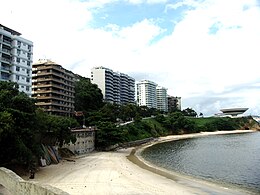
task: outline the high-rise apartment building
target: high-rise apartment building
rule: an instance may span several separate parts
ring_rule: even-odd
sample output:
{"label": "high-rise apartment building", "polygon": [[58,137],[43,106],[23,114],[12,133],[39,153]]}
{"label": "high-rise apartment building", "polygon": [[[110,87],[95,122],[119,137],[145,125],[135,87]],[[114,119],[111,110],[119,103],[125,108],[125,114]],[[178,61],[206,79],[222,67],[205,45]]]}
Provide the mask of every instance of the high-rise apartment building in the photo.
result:
{"label": "high-rise apartment building", "polygon": [[167,90],[166,88],[159,86],[155,83],[151,81],[147,80],[142,80],[137,83],[137,104],[140,106],[146,106],[149,108],[155,108],[159,110],[164,112],[168,112],[168,107]]}
{"label": "high-rise apartment building", "polygon": [[156,89],[157,105],[157,109],[161,111],[168,112],[168,105],[167,92],[167,88],[161,87],[162,86],[157,86]]}
{"label": "high-rise apartment building", "polygon": [[181,97],[179,97],[169,96],[168,99],[168,108],[169,112],[173,112],[179,110],[181,110]]}
{"label": "high-rise apartment building", "polygon": [[147,80],[142,80],[137,83],[137,104],[140,106],[146,106],[149,108],[157,108],[157,101],[156,90],[157,84],[151,81]]}
{"label": "high-rise apartment building", "polygon": [[75,76],[72,72],[65,69],[61,66],[49,60],[39,60],[38,62],[33,64],[32,87],[33,88],[32,95],[33,98],[37,99],[36,105],[44,109],[48,114],[64,116],[72,116],[74,113],[74,103],[75,93],[74,88]]}
{"label": "high-rise apartment building", "polygon": [[135,101],[135,80],[131,77],[126,74],[115,72],[110,69],[101,66],[99,67],[95,67],[91,69],[91,82],[98,85],[102,92],[104,100],[108,102],[120,104],[130,103],[134,103]]}
{"label": "high-rise apartment building", "polygon": [[22,38],[20,33],[5,26],[0,23],[0,81],[9,81],[17,83],[19,87],[19,91],[24,92],[31,97],[32,88],[31,90],[32,84],[32,71],[33,49],[33,42],[26,39]]}

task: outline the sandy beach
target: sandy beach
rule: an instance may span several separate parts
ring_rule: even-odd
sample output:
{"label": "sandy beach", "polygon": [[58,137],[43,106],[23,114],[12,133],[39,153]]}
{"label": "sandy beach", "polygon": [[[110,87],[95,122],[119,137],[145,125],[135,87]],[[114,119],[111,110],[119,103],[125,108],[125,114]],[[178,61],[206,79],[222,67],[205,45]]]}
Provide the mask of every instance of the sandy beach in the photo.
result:
{"label": "sandy beach", "polygon": [[[40,169],[36,174],[34,181],[41,183],[48,184],[61,189],[73,195],[94,194],[154,194],[172,194],[180,195],[199,194],[244,194],[240,192],[232,190],[212,184],[195,180],[194,178],[189,178],[171,173],[145,162],[140,156],[140,152],[146,145],[142,147],[122,149],[112,152],[94,152],[77,158],[72,161],[68,161],[64,160],[58,164],[40,168]],[[233,133],[238,133],[251,132],[248,130],[247,131],[239,130],[235,131],[230,131],[208,132],[195,134],[179,135],[174,136],[160,137],[156,143],[166,141],[210,135]]]}

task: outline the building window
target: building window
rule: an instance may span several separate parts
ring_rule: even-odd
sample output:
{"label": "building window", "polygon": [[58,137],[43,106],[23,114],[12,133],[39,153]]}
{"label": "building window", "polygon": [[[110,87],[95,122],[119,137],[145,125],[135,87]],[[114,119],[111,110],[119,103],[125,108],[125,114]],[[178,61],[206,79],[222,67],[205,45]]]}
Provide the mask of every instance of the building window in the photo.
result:
{"label": "building window", "polygon": [[30,61],[27,61],[27,65],[30,66]]}
{"label": "building window", "polygon": [[31,48],[31,45],[28,45],[28,49],[30,52]]}
{"label": "building window", "polygon": [[21,42],[19,40],[17,43],[18,46],[21,46]]}
{"label": "building window", "polygon": [[26,91],[29,91],[30,89],[30,87],[28,86],[26,86]]}
{"label": "building window", "polygon": [[16,80],[19,80],[19,75],[16,75]]}
{"label": "building window", "polygon": [[16,62],[20,63],[20,58],[16,58]]}
{"label": "building window", "polygon": [[17,50],[17,55],[20,55],[21,51],[22,50]]}
{"label": "building window", "polygon": [[20,67],[16,66],[16,71],[20,71]]}
{"label": "building window", "polygon": [[26,82],[30,82],[30,78],[26,78]]}

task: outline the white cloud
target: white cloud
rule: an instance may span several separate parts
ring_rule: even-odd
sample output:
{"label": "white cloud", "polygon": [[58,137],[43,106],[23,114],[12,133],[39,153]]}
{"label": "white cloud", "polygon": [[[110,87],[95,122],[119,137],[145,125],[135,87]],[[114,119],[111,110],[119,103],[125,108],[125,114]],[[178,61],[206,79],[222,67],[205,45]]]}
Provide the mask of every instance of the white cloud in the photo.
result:
{"label": "white cloud", "polygon": [[[259,93],[254,90],[224,94],[227,89],[240,84],[253,82],[259,78],[259,68],[260,22],[260,9],[256,6],[257,1],[251,0],[225,0],[199,2],[188,0],[176,4],[166,5],[167,14],[171,14],[172,9],[177,9],[183,5],[192,7],[182,14],[182,20],[175,24],[173,32],[158,39],[165,31],[152,19],[143,19],[138,21],[130,26],[123,27],[113,24],[109,24],[99,29],[91,27],[94,15],[101,8],[110,3],[114,3],[119,1],[106,0],[88,1],[84,2],[67,0],[46,1],[34,0],[10,0],[5,2],[4,8],[0,8],[1,23],[22,33],[24,37],[34,41],[34,60],[41,58],[49,58],[69,69],[84,76],[89,76],[92,66],[105,66],[117,71],[134,74],[138,73],[148,77],[153,77],[158,84],[168,88],[170,95],[182,96],[184,107],[195,107],[209,114],[220,108],[232,103],[231,99],[235,97],[241,97],[236,105],[243,104],[253,107],[257,105]],[[169,1],[128,0],[129,3],[166,3]],[[260,111],[258,106],[253,112]]]}
{"label": "white cloud", "polygon": [[167,0],[125,0],[129,2],[129,3],[136,4],[141,4],[145,3],[150,4],[154,4],[165,3],[169,1]]}

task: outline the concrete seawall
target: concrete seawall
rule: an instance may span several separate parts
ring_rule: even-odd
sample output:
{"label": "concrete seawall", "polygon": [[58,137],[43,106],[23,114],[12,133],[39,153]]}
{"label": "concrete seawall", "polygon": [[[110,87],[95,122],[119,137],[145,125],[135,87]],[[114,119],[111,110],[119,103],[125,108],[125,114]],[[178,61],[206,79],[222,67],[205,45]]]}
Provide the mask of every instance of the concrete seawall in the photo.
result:
{"label": "concrete seawall", "polygon": [[0,167],[0,184],[1,184],[13,195],[36,195],[34,194],[41,195],[69,195],[68,193],[56,188],[49,185],[43,185],[36,182],[30,181],[26,181],[24,180],[12,171],[3,167]]}

